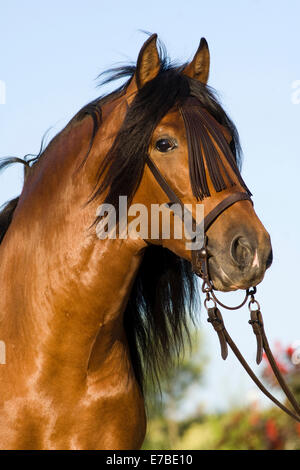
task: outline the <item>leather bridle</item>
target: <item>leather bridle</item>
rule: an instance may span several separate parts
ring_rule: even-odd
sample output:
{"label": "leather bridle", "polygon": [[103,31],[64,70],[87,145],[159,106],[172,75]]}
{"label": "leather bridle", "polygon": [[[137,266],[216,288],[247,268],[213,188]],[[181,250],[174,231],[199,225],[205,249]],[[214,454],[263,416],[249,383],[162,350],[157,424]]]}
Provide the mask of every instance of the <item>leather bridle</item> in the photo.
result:
{"label": "leather bridle", "polygon": [[[208,314],[208,322],[211,323],[218,335],[221,349],[221,355],[224,360],[227,358],[229,346],[241,364],[254,382],[267,397],[280,408],[291,417],[300,422],[300,407],[282,375],[277,365],[268,343],[264,328],[263,320],[258,301],[255,298],[256,286],[246,290],[245,298],[239,306],[231,307],[227,306],[218,300],[214,292],[213,284],[210,278],[208,266],[207,239],[207,230],[225,210],[237,202],[244,200],[248,200],[253,204],[250,196],[245,192],[235,192],[226,197],[207,214],[202,222],[202,228],[204,231],[204,241],[202,247],[196,250],[192,250],[192,269],[202,280],[202,291],[206,296],[204,303],[205,308]],[[274,397],[265,387],[255,374],[243,356],[230,336],[226,328],[220,311],[218,305],[226,309],[235,310],[244,306],[250,297],[248,305],[250,316],[249,324],[251,324],[257,341],[257,350],[256,361],[258,365],[261,362],[264,350],[274,374],[279,384],[294,410],[292,411]],[[178,204],[183,208],[181,215],[176,212],[183,219],[183,215],[186,210],[180,198],[176,195],[148,154],[145,161],[157,182],[168,197],[170,201],[166,204],[172,211],[172,206]],[[197,224],[191,215],[193,226],[197,231]],[[213,302],[213,306],[209,307],[208,302]]]}

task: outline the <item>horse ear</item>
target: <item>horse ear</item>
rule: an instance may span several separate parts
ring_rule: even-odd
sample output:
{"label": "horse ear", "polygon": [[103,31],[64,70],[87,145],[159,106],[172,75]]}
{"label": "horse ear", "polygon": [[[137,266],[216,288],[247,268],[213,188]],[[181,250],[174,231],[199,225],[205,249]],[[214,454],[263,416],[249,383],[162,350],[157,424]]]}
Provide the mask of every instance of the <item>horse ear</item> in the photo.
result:
{"label": "horse ear", "polygon": [[161,66],[160,59],[156,44],[157,38],[157,34],[152,34],[144,44],[141,49],[138,57],[136,69],[135,73],[127,88],[126,92],[127,98],[127,102],[130,106],[138,90],[142,88],[146,83],[155,78],[158,74]]}
{"label": "horse ear", "polygon": [[210,55],[208,46],[207,42],[205,38],[201,38],[200,44],[196,53],[192,61],[187,65],[183,71],[184,74],[201,82],[205,84],[207,83],[209,74],[210,59]]}
{"label": "horse ear", "polygon": [[138,89],[142,88],[146,84],[157,76],[160,69],[160,60],[159,55],[156,44],[157,40],[157,34],[152,34],[144,44],[141,49],[138,57],[136,71],[136,81]]}

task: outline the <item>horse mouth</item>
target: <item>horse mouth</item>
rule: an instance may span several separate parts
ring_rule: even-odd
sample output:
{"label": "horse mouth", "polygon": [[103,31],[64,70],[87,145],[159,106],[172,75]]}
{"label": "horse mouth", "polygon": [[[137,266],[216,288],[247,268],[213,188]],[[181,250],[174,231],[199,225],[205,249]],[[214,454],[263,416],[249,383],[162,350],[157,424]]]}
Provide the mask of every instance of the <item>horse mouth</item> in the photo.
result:
{"label": "horse mouth", "polygon": [[257,285],[262,281],[264,277],[265,271],[258,270],[252,273],[250,277],[246,275],[243,271],[237,270],[230,272],[223,267],[219,264],[214,257],[210,257],[208,261],[209,271],[210,276],[213,286],[215,290],[223,292],[227,292],[239,290],[245,290],[249,288]]}

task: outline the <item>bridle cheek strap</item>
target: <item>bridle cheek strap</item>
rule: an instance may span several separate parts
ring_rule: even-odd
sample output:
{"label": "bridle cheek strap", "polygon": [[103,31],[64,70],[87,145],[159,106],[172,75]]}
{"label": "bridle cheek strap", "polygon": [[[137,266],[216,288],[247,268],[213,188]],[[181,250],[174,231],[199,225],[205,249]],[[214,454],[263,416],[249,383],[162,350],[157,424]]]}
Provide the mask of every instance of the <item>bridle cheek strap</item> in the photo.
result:
{"label": "bridle cheek strap", "polygon": [[[204,304],[208,314],[208,320],[217,332],[220,344],[222,358],[226,360],[228,353],[227,344],[251,378],[263,393],[275,404],[291,417],[300,422],[300,407],[280,372],[269,346],[267,338],[264,329],[262,316],[259,304],[254,297],[256,291],[256,287],[246,290],[246,295],[243,301],[240,305],[234,307],[230,307],[220,302],[213,291],[213,285],[209,275],[206,232],[215,221],[224,211],[237,202],[244,200],[248,200],[253,204],[249,195],[245,192],[236,192],[226,197],[207,214],[201,224],[198,225],[190,213],[192,220],[194,230],[204,230],[204,241],[201,249],[192,250],[192,269],[203,281],[202,288],[202,292],[206,294],[206,298]],[[268,359],[274,374],[278,382],[295,411],[295,413],[290,410],[273,396],[264,386],[252,370],[230,336],[226,328],[221,314],[217,304],[229,310],[235,310],[241,308],[247,301],[250,296],[251,299],[248,305],[251,316],[249,322],[252,326],[257,342],[257,363],[261,363],[263,350],[264,350]],[[183,215],[187,210],[181,200],[174,192],[149,156],[147,154],[146,162],[155,179],[168,197],[170,201],[166,204],[172,211],[172,205],[179,204],[182,209],[181,213],[175,213],[180,217],[184,224]],[[213,307],[207,306],[210,301],[214,303]],[[257,308],[253,309],[255,303]]]}

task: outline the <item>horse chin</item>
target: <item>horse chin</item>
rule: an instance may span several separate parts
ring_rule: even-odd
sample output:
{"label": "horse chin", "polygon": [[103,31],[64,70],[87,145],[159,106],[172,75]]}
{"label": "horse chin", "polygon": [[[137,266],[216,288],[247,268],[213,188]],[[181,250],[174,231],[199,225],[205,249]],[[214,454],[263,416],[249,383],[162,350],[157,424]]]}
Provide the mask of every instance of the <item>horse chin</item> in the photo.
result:
{"label": "horse chin", "polygon": [[212,276],[211,280],[213,285],[214,290],[222,292],[229,292],[234,291],[239,289],[239,287],[229,283],[224,279],[218,276]]}
{"label": "horse chin", "polygon": [[242,276],[237,280],[233,280],[223,267],[216,264],[212,258],[209,261],[209,269],[210,277],[215,291],[227,292],[239,290],[245,290],[257,285],[263,280],[264,274],[258,277],[256,276],[250,279],[248,279]]}
{"label": "horse chin", "polygon": [[212,282],[214,289],[214,290],[222,292],[229,292],[234,291],[240,289],[240,288],[232,284],[229,284],[219,277],[212,276]]}

